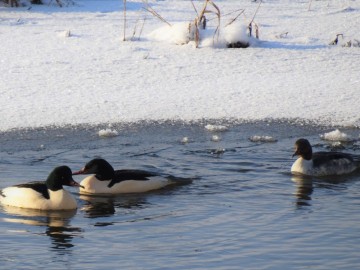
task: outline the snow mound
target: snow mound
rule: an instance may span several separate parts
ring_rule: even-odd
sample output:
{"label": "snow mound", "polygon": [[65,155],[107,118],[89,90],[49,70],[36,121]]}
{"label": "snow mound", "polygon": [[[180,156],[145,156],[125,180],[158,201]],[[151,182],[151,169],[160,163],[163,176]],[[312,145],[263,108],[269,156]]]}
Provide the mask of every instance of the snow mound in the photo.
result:
{"label": "snow mound", "polygon": [[[239,22],[236,22],[221,28],[216,32],[216,28],[199,29],[199,43],[201,47],[206,47],[225,48],[229,44],[234,44],[238,42],[245,44],[250,44],[250,38],[247,33],[247,26]],[[194,25],[189,22],[182,22],[171,25],[166,25],[152,31],[147,37],[151,40],[162,42],[166,42],[172,44],[182,45],[187,44],[195,41],[195,29]]]}
{"label": "snow mound", "polygon": [[162,42],[167,42],[171,44],[183,45],[188,43],[190,39],[189,27],[189,23],[187,22],[180,22],[182,23],[177,23],[170,26],[171,25],[166,25],[159,28],[151,32],[148,36],[149,39]]}

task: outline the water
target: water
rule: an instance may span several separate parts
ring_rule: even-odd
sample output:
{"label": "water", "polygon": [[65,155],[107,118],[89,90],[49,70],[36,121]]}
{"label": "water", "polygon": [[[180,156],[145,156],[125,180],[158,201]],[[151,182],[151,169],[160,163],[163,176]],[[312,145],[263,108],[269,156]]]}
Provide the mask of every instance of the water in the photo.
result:
{"label": "water", "polygon": [[[194,182],[189,185],[170,188],[144,194],[101,197],[80,196],[76,189],[65,187],[76,197],[79,207],[77,211],[63,212],[44,212],[24,210],[0,206],[0,263],[2,269],[250,269],[360,269],[360,258],[358,254],[360,239],[360,172],[345,176],[319,179],[296,178],[289,173],[292,162],[293,144],[298,137],[307,137],[315,146],[315,151],[330,150],[332,146],[327,142],[320,139],[319,135],[334,129],[319,126],[261,122],[229,125],[229,130],[221,132],[205,130],[205,124],[184,125],[179,123],[144,124],[112,126],[120,133],[118,137],[100,138],[97,132],[107,126],[59,128],[14,131],[0,134],[0,188],[19,183],[44,179],[55,166],[68,165],[74,170],[78,170],[90,159],[100,156],[112,163],[115,168],[136,168],[162,172],[184,177],[194,177]],[[360,155],[360,145],[358,141],[340,145],[341,150]],[[249,138],[255,135],[266,135],[274,137],[278,142],[251,142]],[[360,129],[341,129],[352,137],[359,138]],[[218,135],[219,141],[213,141],[213,135]],[[188,143],[180,142],[186,135]]]}

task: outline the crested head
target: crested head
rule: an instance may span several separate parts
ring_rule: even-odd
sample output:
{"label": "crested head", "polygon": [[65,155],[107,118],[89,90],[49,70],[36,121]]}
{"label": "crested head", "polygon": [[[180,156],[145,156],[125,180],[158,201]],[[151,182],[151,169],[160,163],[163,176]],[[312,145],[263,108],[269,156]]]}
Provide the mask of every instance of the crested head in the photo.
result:
{"label": "crested head", "polygon": [[109,180],[113,178],[115,173],[114,169],[113,168],[106,160],[98,158],[97,158],[88,162],[82,170],[73,174],[95,174],[98,179],[101,180]]}
{"label": "crested head", "polygon": [[54,191],[62,189],[63,184],[64,185],[71,186],[79,186],[79,184],[73,180],[72,176],[72,172],[70,168],[67,166],[59,166],[54,169],[49,175],[46,181],[47,188]]}
{"label": "crested head", "polygon": [[307,160],[311,160],[312,156],[312,147],[308,140],[303,138],[299,139],[295,142],[295,151],[293,155],[294,156],[299,156]]}

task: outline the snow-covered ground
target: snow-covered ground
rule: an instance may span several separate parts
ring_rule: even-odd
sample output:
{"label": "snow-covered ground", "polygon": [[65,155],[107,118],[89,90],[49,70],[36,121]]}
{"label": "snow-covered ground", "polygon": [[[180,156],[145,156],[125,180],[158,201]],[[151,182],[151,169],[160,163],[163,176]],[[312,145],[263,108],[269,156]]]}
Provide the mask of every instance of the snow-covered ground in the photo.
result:
{"label": "snow-covered ground", "polygon": [[[257,11],[254,22],[259,26],[260,37],[258,41],[251,40],[251,47],[244,49],[226,49],[223,45],[226,40],[243,35],[245,27],[251,20],[259,5],[259,1],[243,0],[213,0],[222,13],[219,42],[214,44],[213,33],[217,24],[216,14],[207,12],[208,30],[200,33],[202,39],[197,49],[193,40],[183,46],[175,44],[187,35],[184,26],[197,17],[190,1],[180,0],[149,1],[149,5],[169,23],[171,27],[143,9],[142,1],[127,1],[127,21],[126,36],[128,41],[123,42],[123,1],[108,0],[90,1],[83,0],[67,7],[52,5],[12,8],[0,7],[0,116],[0,132],[16,128],[39,127],[51,125],[67,125],[130,122],[142,120],[172,120],[195,121],[201,119],[247,120],[282,119],[314,121],[320,124],[360,127],[360,48],[341,46],[351,40],[353,44],[360,40],[360,0],[327,0],[311,1],[310,10],[308,0],[264,0]],[[244,13],[229,27],[224,26],[239,13],[238,9],[244,9]],[[338,45],[330,46],[337,34],[341,34]],[[204,1],[193,1],[196,8],[200,11]],[[135,29],[134,39],[130,40]]]}

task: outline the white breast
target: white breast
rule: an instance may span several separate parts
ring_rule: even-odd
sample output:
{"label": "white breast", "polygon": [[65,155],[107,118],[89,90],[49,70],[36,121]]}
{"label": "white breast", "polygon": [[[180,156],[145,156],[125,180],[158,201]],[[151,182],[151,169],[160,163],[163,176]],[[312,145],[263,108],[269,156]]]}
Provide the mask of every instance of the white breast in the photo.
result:
{"label": "white breast", "polygon": [[53,191],[49,190],[50,198],[50,208],[48,209],[68,210],[77,208],[77,204],[75,198],[67,191],[63,189],[57,191]]}
{"label": "white breast", "polygon": [[306,160],[301,157],[294,162],[291,168],[291,172],[294,173],[298,173],[306,175],[313,175],[313,164],[312,160]]}

